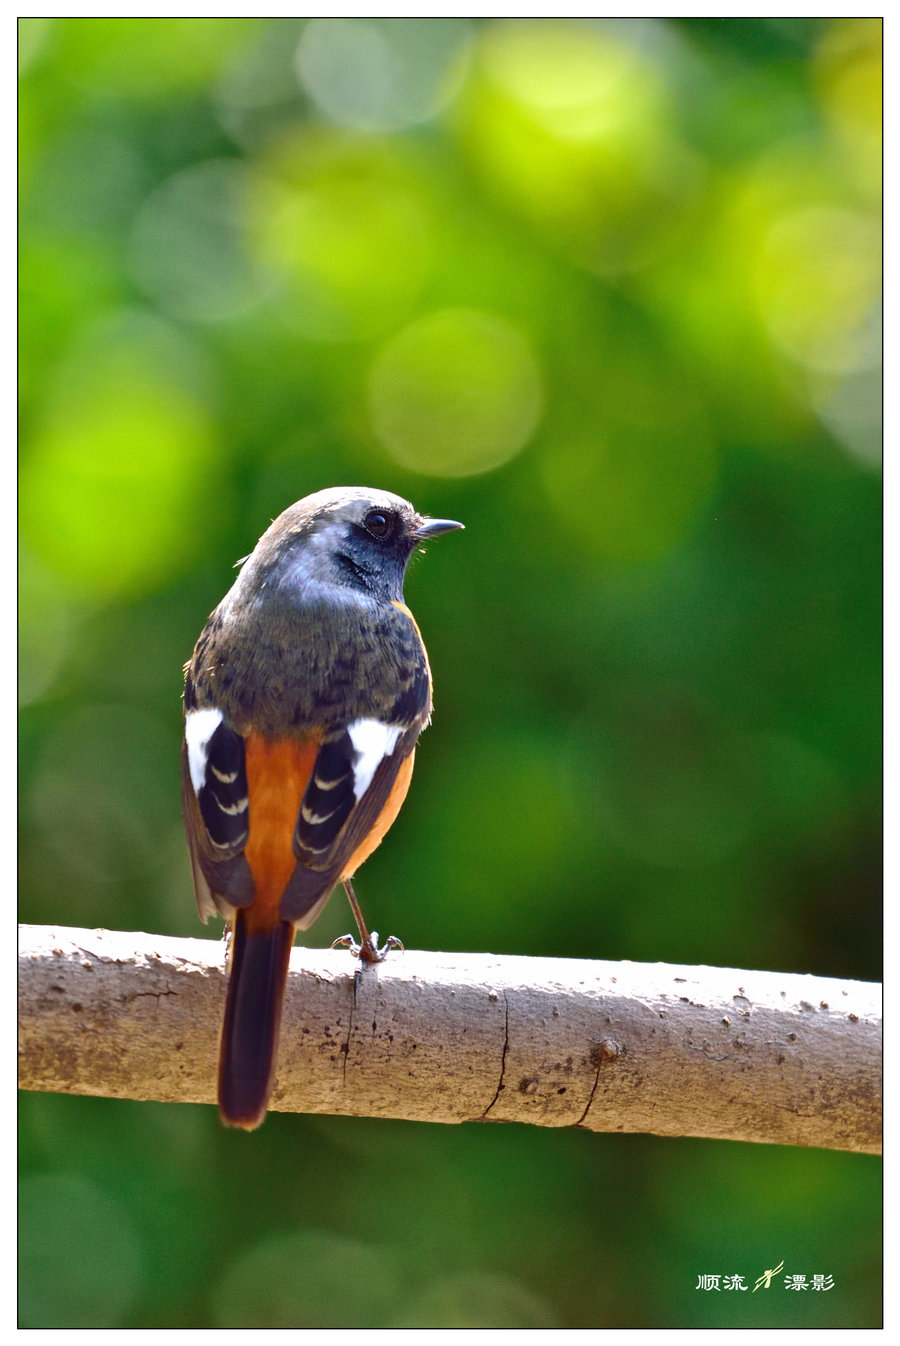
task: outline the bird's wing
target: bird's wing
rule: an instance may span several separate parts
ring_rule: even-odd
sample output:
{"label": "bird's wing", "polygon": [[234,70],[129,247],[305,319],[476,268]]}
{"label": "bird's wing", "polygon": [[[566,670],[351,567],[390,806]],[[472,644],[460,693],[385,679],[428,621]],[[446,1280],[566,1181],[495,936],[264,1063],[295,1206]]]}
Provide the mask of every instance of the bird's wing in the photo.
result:
{"label": "bird's wing", "polygon": [[212,708],[188,712],[185,717],[185,734],[182,755],[182,793],[184,821],[191,859],[197,904],[202,919],[218,912],[229,918],[234,907],[246,907],[252,903],[254,894],[253,880],[243,852],[249,833],[249,811],[243,737],[227,725],[221,712]]}

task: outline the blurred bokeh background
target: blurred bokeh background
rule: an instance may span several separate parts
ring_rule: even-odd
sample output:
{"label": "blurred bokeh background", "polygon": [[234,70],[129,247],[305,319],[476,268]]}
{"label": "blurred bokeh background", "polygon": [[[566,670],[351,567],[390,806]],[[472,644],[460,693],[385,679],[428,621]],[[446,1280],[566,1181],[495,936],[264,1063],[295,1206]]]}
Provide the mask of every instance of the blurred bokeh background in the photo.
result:
{"label": "blurred bokeh background", "polygon": [[[406,589],[431,651],[437,702],[405,811],[358,881],[369,919],[414,947],[729,965],[873,979],[880,977],[880,340],[881,22],[871,19],[484,21],[457,19],[29,19],[20,20],[21,234],[21,920],[219,938],[196,919],[179,813],[180,671],[207,616],[268,521],[296,498],[330,484],[376,484],[468,526],[411,567]],[[272,1115],[257,1135],[225,1133],[212,1108],[21,1096],[21,1325],[29,1327],[874,1327],[880,1322],[880,1168],[873,1158],[813,1151],[485,1126],[450,1128]],[[784,1258],[785,1271],[833,1276],[830,1292],[699,1292],[702,1273],[756,1277]],[[324,946],[348,926],[338,895],[307,939]]]}

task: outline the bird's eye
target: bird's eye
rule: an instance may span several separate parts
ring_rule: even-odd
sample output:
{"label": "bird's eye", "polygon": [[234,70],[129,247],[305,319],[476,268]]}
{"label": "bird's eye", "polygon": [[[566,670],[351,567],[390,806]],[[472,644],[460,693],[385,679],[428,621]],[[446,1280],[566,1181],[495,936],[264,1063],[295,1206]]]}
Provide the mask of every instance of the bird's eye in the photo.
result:
{"label": "bird's eye", "polygon": [[366,515],[363,521],[365,527],[372,536],[378,539],[385,539],[391,530],[391,517],[381,510],[371,510]]}

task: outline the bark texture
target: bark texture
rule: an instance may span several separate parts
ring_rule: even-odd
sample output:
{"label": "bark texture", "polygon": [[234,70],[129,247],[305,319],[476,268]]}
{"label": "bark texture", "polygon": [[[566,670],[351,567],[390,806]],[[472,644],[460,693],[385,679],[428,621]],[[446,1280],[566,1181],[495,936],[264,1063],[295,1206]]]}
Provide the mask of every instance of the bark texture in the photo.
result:
{"label": "bark texture", "polygon": [[[272,1110],[401,1118],[433,1122],[502,1121],[881,1152],[881,987],[875,984],[790,974],[717,968],[415,951],[397,952],[356,979],[348,952],[297,948],[292,952]],[[20,1088],[172,1102],[214,1103],[218,1036],[225,994],[224,946],[221,942],[74,928],[22,926],[19,964]]]}

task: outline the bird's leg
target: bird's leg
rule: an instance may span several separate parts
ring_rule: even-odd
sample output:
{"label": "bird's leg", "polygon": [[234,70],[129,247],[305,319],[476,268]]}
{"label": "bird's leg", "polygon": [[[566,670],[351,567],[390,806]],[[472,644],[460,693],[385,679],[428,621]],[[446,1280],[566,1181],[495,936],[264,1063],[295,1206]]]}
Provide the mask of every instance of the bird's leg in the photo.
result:
{"label": "bird's leg", "polygon": [[385,958],[388,951],[395,948],[404,949],[402,942],[396,936],[389,936],[384,945],[379,949],[377,944],[378,936],[376,931],[369,933],[356,897],[350,878],[344,878],[342,882],[358,928],[360,938],[359,943],[349,934],[334,941],[332,947],[348,947],[353,957],[359,958],[364,965],[379,962]]}

